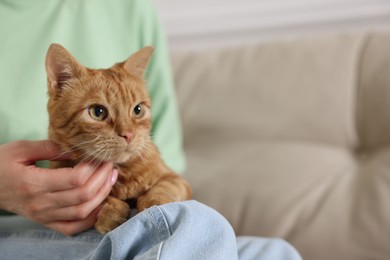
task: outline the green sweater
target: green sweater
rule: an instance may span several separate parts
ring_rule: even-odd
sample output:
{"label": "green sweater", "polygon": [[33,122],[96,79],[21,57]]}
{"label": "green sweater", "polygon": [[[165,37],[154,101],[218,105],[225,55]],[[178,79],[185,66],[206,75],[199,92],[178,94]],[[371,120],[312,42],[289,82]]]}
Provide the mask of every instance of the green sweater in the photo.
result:
{"label": "green sweater", "polygon": [[182,141],[178,110],[176,103],[165,38],[150,0],[66,0],[0,0],[0,144],[22,139],[32,140],[47,139],[48,118],[46,109],[47,97],[47,86],[44,62],[46,53],[50,44],[54,42],[59,43],[69,50],[83,65],[93,68],[104,68],[109,67],[115,63],[126,59],[133,53],[142,47],[148,45],[154,45],[156,49],[146,74],[149,92],[152,100],[152,116],[153,123],[152,136],[167,164],[177,172],[183,172],[185,167],[184,155],[182,149]]}

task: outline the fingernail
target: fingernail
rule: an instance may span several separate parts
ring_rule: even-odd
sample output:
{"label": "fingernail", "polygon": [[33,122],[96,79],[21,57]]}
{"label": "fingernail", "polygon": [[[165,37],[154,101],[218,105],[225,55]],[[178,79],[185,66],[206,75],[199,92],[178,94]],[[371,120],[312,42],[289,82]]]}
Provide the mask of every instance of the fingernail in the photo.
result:
{"label": "fingernail", "polygon": [[117,169],[113,169],[111,177],[111,185],[114,185],[117,180],[118,175],[118,171]]}

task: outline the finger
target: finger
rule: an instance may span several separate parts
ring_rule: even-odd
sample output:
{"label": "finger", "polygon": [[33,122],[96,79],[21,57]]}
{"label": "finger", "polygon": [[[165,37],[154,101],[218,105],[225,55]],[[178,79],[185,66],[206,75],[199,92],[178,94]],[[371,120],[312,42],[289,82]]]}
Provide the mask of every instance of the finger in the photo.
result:
{"label": "finger", "polygon": [[40,160],[50,160],[54,158],[57,160],[65,160],[69,159],[66,154],[62,153],[58,145],[53,142],[49,140],[41,140],[39,141],[19,141],[15,142],[15,152],[18,154],[19,162],[28,163],[33,163]]}
{"label": "finger", "polygon": [[41,174],[37,174],[36,176],[45,186],[48,192],[55,192],[68,190],[84,186],[95,172],[101,172],[102,168],[106,169],[111,168],[112,170],[112,163],[106,163],[97,167],[90,164],[82,164],[72,168],[45,169],[41,169],[35,168]]}
{"label": "finger", "polygon": [[54,210],[49,213],[52,220],[80,220],[84,219],[96,208],[104,201],[109,194],[112,188],[111,176],[109,176],[104,184],[93,199],[78,205],[74,206],[67,207]]}
{"label": "finger", "polygon": [[84,231],[93,227],[97,219],[98,212],[99,212],[101,207],[99,207],[92,211],[92,212],[86,219],[74,221],[57,221],[46,224],[46,226],[52,229],[62,233],[65,235],[70,236]]}
{"label": "finger", "polygon": [[114,173],[110,164],[107,164],[102,167],[90,177],[86,184],[77,188],[68,190],[51,193],[51,198],[58,207],[59,208],[71,206],[76,205],[92,200],[96,196],[100,189],[104,186],[107,181],[110,181]]}

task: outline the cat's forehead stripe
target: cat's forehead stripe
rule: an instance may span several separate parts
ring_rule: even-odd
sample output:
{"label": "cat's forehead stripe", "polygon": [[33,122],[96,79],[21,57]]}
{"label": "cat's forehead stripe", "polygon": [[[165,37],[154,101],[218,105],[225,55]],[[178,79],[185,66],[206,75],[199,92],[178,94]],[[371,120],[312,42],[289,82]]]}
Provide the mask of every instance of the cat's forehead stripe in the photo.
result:
{"label": "cat's forehead stripe", "polygon": [[113,80],[119,82],[123,81],[125,77],[124,77],[123,73],[112,68],[110,69],[105,69],[101,70],[102,74],[107,78],[111,80]]}
{"label": "cat's forehead stripe", "polygon": [[129,101],[128,93],[129,89],[125,86],[124,81],[125,83],[126,79],[122,72],[117,71],[113,69],[107,69],[99,71],[102,73],[103,79],[108,82],[107,83],[108,86],[106,95],[110,96],[110,97],[115,100],[110,100],[113,101],[117,102],[121,101],[119,100],[120,98],[122,102]]}
{"label": "cat's forehead stripe", "polygon": [[[135,103],[138,102],[144,101],[144,87],[141,82],[134,78],[128,77],[125,75],[123,75],[124,71],[116,71],[119,69],[113,70],[113,68],[107,70],[101,70],[97,78],[97,81],[100,77],[100,81],[106,82],[106,87],[102,94],[101,98],[106,100],[107,104],[111,104],[116,113],[119,113],[121,110],[130,112]],[[126,108],[124,110],[119,108]]]}

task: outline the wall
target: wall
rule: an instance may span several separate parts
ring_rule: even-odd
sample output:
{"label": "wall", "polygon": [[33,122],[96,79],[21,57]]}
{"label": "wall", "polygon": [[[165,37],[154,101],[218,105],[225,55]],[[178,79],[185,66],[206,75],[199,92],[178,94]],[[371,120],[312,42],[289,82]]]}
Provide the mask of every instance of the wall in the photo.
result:
{"label": "wall", "polygon": [[386,0],[154,0],[158,10],[160,17],[166,28],[171,48],[200,48],[212,46],[216,47],[239,44],[245,42],[254,42],[268,40],[277,37],[293,36],[301,34],[314,33],[322,33],[335,30],[358,30],[370,28],[382,29],[390,26],[390,1]]}

